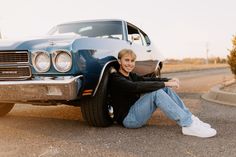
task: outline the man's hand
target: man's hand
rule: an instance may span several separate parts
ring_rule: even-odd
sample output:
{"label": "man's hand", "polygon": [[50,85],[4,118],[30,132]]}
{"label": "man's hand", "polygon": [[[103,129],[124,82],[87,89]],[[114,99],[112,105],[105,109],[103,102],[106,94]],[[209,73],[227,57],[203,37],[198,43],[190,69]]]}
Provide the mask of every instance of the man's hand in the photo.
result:
{"label": "man's hand", "polygon": [[176,81],[179,85],[180,83],[180,82],[178,78],[172,78],[172,79],[168,81],[172,82],[170,81]]}
{"label": "man's hand", "polygon": [[172,87],[179,88],[179,79],[175,78],[173,78],[167,82],[164,82],[166,87]]}

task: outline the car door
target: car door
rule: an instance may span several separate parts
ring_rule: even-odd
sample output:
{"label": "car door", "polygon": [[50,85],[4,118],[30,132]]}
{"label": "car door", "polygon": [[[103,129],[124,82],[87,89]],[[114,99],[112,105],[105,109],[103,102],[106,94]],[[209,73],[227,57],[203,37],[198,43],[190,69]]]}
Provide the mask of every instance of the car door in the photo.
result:
{"label": "car door", "polygon": [[137,27],[129,23],[127,23],[127,30],[128,34],[127,39],[128,37],[128,42],[130,42],[130,46],[132,50],[136,53],[137,57],[136,62],[136,67],[133,71],[141,75],[146,75],[151,73],[155,70],[157,63],[157,62],[154,55],[153,54],[153,50],[149,37],[141,30]]}

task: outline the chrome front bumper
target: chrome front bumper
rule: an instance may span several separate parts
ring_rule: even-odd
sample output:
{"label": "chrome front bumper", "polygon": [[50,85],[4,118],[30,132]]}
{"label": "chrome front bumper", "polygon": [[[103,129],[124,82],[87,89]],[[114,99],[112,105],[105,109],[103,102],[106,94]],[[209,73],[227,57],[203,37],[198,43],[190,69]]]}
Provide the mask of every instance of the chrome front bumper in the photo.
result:
{"label": "chrome front bumper", "polygon": [[38,101],[60,100],[73,100],[77,98],[82,86],[82,75],[79,76],[62,80],[37,80],[15,81],[0,81],[0,101],[7,102],[5,101],[17,102]]}

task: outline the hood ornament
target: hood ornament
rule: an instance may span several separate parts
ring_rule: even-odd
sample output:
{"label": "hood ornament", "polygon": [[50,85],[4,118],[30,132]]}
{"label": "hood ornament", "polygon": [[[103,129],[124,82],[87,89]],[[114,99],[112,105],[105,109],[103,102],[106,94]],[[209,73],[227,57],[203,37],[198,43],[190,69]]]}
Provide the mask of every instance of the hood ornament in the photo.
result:
{"label": "hood ornament", "polygon": [[54,46],[56,43],[53,41],[49,41],[49,45]]}

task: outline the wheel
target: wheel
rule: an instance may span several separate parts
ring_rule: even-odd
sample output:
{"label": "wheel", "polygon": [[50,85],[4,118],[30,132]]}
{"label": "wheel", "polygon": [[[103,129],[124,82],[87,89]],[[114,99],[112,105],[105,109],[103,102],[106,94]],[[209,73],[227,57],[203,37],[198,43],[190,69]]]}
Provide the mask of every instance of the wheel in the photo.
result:
{"label": "wheel", "polygon": [[161,77],[161,70],[159,66],[156,71],[155,71],[150,74],[144,76],[151,77]]}
{"label": "wheel", "polygon": [[108,94],[108,90],[107,86],[111,67],[107,69],[104,74],[102,80],[100,84],[97,92],[95,96],[89,98],[82,103],[81,108],[83,118],[88,122],[88,124],[93,126],[100,127],[105,127],[111,125],[113,122],[112,117],[110,116],[111,114],[109,113],[110,109],[109,101],[107,96]]}
{"label": "wheel", "polygon": [[161,70],[159,66],[158,68],[154,73],[155,77],[161,77]]}
{"label": "wheel", "polygon": [[13,107],[14,107],[14,103],[0,103],[0,116],[3,116],[10,112]]}

